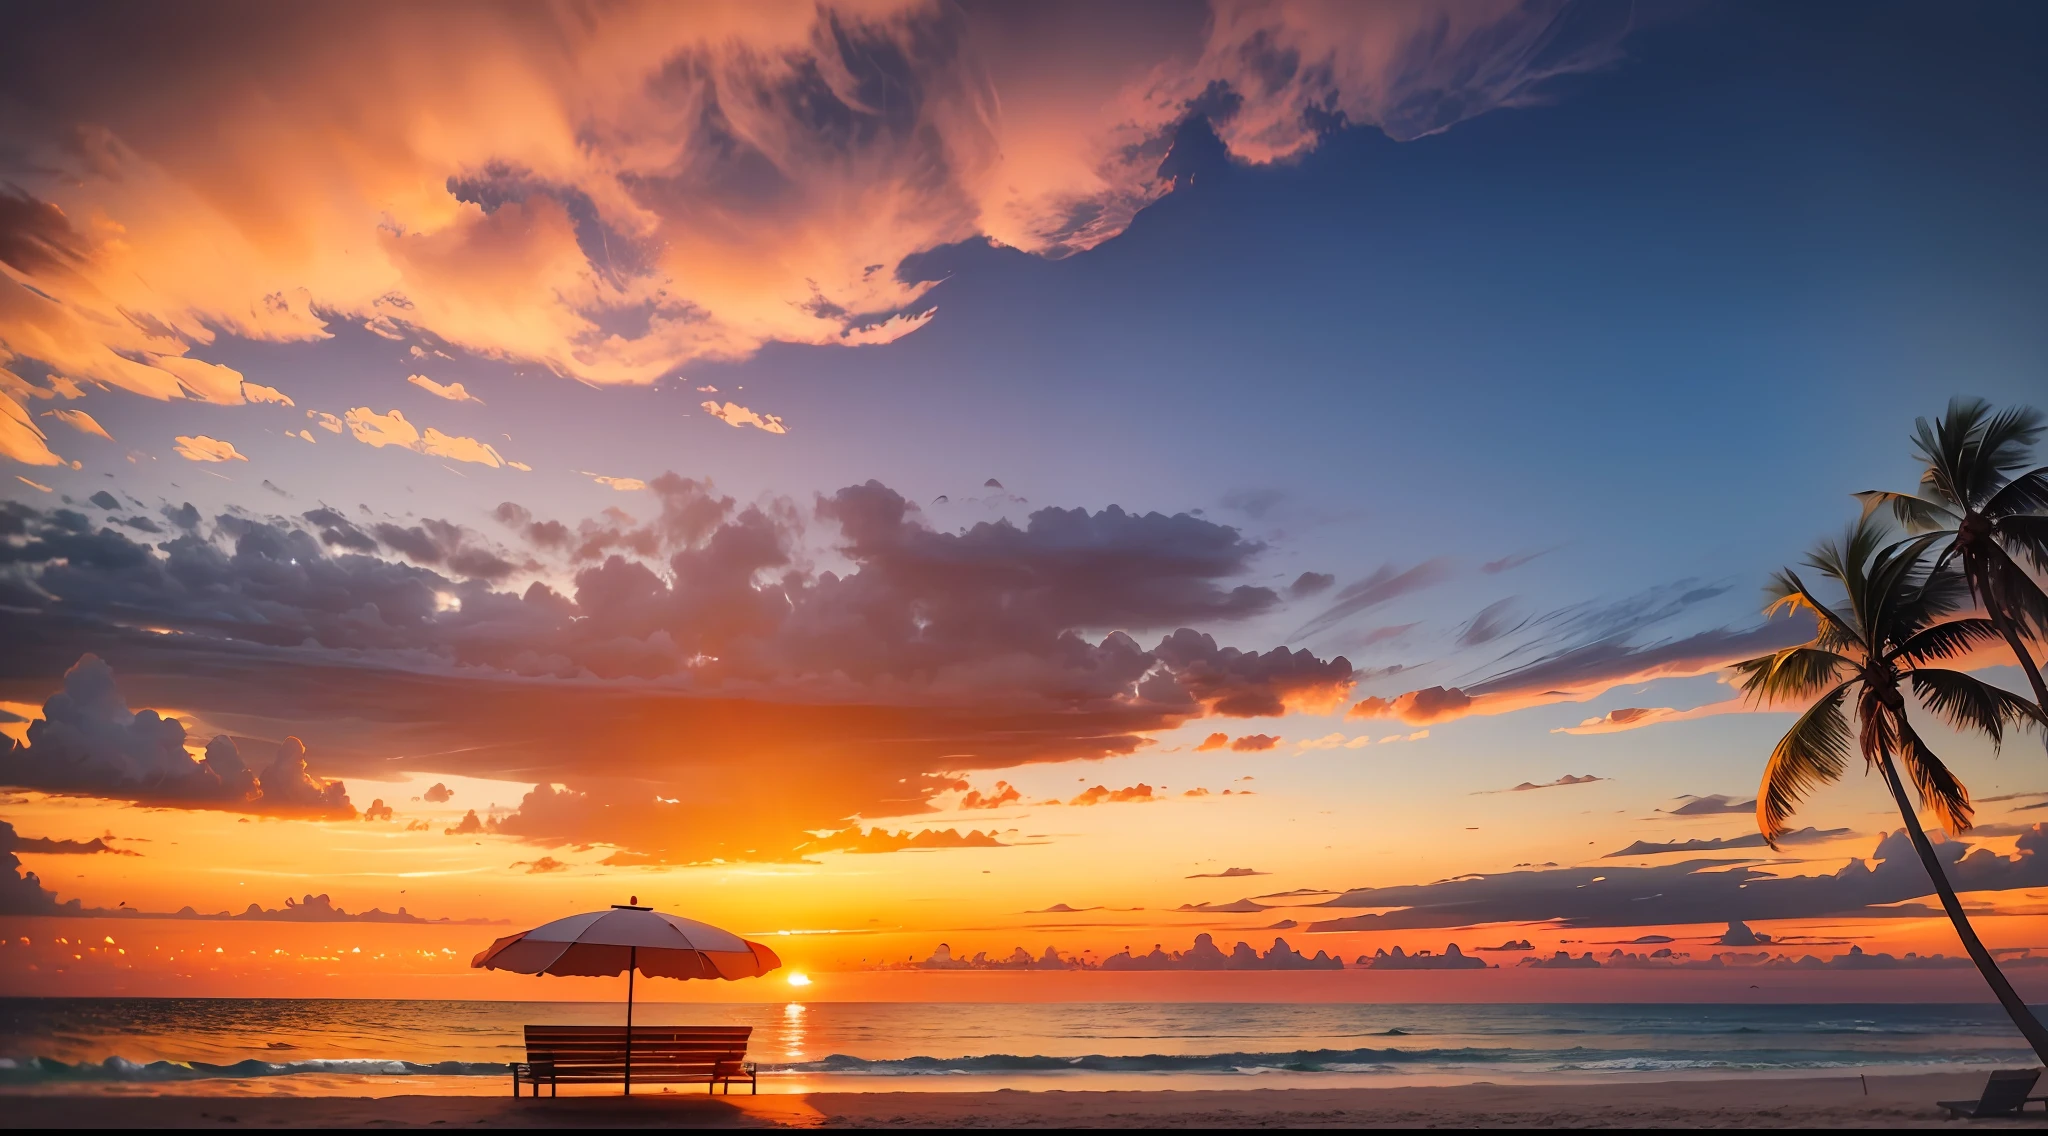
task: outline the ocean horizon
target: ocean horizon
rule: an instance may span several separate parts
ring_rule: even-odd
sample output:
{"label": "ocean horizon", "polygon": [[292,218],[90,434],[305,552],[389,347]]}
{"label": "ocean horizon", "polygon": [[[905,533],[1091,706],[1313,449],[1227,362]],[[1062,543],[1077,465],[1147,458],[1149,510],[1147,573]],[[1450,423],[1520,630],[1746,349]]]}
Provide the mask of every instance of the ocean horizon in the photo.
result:
{"label": "ocean horizon", "polygon": [[[890,1087],[919,1089],[1329,1086],[1558,1081],[1986,1069],[2025,1061],[2028,1053],[1997,1006],[1972,1004],[1660,1005],[1564,1004],[1543,1005],[1139,1003],[648,1003],[637,1008],[636,1024],[748,1024],[765,1092]],[[342,1081],[392,1092],[492,1092],[522,1051],[521,1025],[617,1023],[618,1004],[341,999],[15,998],[0,999],[0,1087],[14,1090],[152,1087],[187,1092],[297,1092]]]}

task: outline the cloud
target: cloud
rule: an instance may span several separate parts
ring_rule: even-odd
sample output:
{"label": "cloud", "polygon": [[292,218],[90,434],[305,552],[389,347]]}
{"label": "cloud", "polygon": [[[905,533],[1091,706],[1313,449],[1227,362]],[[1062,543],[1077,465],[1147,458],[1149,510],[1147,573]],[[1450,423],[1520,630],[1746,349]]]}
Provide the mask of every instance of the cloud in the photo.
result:
{"label": "cloud", "polygon": [[396,408],[381,416],[364,406],[348,410],[343,418],[351,434],[356,440],[376,448],[395,446],[430,456],[444,457],[452,460],[501,468],[509,464],[492,446],[472,438],[446,434],[433,427],[427,427],[423,433]]}
{"label": "cloud", "polygon": [[1267,875],[1271,873],[1240,867],[1233,867],[1217,873],[1205,873],[1187,876],[1186,879],[1237,878]]}
{"label": "cloud", "polygon": [[475,809],[470,809],[455,826],[444,829],[444,835],[455,836],[477,835],[498,832],[496,820],[484,820]]}
{"label": "cloud", "polygon": [[1683,816],[1755,813],[1756,799],[1738,800],[1722,794],[1711,794],[1704,796],[1688,796],[1683,798],[1687,803],[1666,811],[1671,815]]}
{"label": "cloud", "polygon": [[423,793],[422,800],[428,803],[441,804],[451,800],[454,794],[444,783],[436,782]]}
{"label": "cloud", "polygon": [[1527,623],[1526,619],[1518,618],[1514,613],[1515,600],[1511,597],[1496,602],[1483,609],[1460,629],[1456,640],[1459,647],[1474,647],[1497,640],[1521,630]]}
{"label": "cloud", "polygon": [[1066,803],[1075,806],[1090,806],[1106,803],[1127,803],[1150,802],[1158,799],[1153,794],[1152,786],[1141,783],[1133,786],[1112,790],[1103,785],[1092,786]]}
{"label": "cloud", "polygon": [[[1651,842],[1639,840],[1618,851],[1607,854],[1605,858],[1623,858],[1679,852],[1693,852],[1768,847],[1761,834],[1751,833],[1735,837],[1690,839],[1685,841]],[[1854,834],[1847,828],[1822,830],[1809,826],[1779,837],[1779,845],[1790,845],[1819,843]]]}
{"label": "cloud", "polygon": [[774,434],[786,434],[787,430],[781,418],[774,415],[763,415],[732,402],[719,403],[714,401],[704,401],[699,407],[713,417],[734,427],[749,426]]}
{"label": "cloud", "polygon": [[634,492],[648,488],[648,483],[637,478],[607,476],[585,471],[578,471],[600,485],[622,492]]}
{"label": "cloud", "polygon": [[1307,598],[1324,592],[1335,584],[1335,576],[1327,573],[1303,572],[1287,588],[1288,598],[1297,599]]}
{"label": "cloud", "polygon": [[533,861],[518,861],[510,865],[511,868],[526,868],[525,874],[545,874],[566,871],[571,866],[550,856],[543,856]]}
{"label": "cloud", "polygon": [[1295,951],[1282,939],[1277,939],[1263,955],[1241,941],[1228,955],[1216,946],[1211,934],[1198,934],[1189,951],[1169,954],[1157,947],[1146,955],[1133,955],[1127,950],[1103,959],[1099,968],[1105,971],[1212,971],[1235,970],[1266,971],[1291,970],[1342,970],[1343,963],[1320,950],[1312,958]]}
{"label": "cloud", "polygon": [[455,402],[468,402],[484,405],[483,401],[466,390],[460,381],[444,385],[424,375],[412,374],[407,376],[407,382],[424,390],[438,398]]}
{"label": "cloud", "polygon": [[245,381],[242,385],[242,392],[247,402],[293,407],[296,405],[293,399],[275,388]]}
{"label": "cloud", "polygon": [[1229,737],[1226,733],[1216,732],[1208,735],[1195,748],[1195,752],[1208,752],[1224,749],[1230,741]]}
{"label": "cloud", "polygon": [[1513,555],[1484,563],[1481,567],[1482,574],[1495,575],[1510,571],[1545,555],[1554,550],[1548,549],[1530,553]]}
{"label": "cloud", "polygon": [[[733,5],[685,22],[657,3],[621,3],[572,21],[540,9],[312,8],[243,16],[142,11],[111,25],[60,6],[36,14],[0,57],[11,102],[38,110],[17,132],[8,177],[24,189],[0,196],[0,256],[15,270],[0,301],[0,344],[57,372],[154,396],[242,401],[240,376],[190,357],[225,334],[275,342],[321,338],[350,323],[397,342],[424,336],[592,383],[649,383],[694,360],[743,357],[767,342],[865,345],[909,335],[932,317],[926,290],[903,266],[917,252],[981,236],[1049,257],[1099,245],[1176,184],[1175,139],[1197,125],[1228,160],[1261,164],[1302,156],[1339,122],[1415,139],[1489,110],[1539,101],[1551,80],[1614,60],[1629,22],[1598,10],[1563,18],[1554,5],[1487,2],[1446,11],[1422,6],[1228,3],[1161,13],[1105,31],[1095,10],[1046,10],[1046,35],[1007,35],[999,15],[945,4]],[[1085,38],[1100,43],[1086,66],[1053,66],[1041,54]]]}
{"label": "cloud", "polygon": [[362,819],[367,822],[374,822],[389,821],[394,819],[395,813],[391,806],[385,804],[381,798],[376,798],[362,811]]}
{"label": "cloud", "polygon": [[65,673],[63,689],[46,700],[43,717],[28,723],[25,746],[0,735],[0,784],[19,788],[262,813],[352,817],[356,814],[340,782],[320,780],[307,772],[304,745],[294,736],[279,744],[272,764],[259,774],[247,766],[233,737],[217,735],[197,762],[185,752],[186,729],[177,719],[163,718],[153,710],[130,711],[108,664],[88,653]]}
{"label": "cloud", "polygon": [[987,795],[971,790],[965,794],[955,807],[962,810],[973,809],[994,809],[1017,803],[1021,800],[1021,793],[1007,782],[998,780],[994,788]]}
{"label": "cloud", "polygon": [[175,438],[175,453],[190,461],[204,463],[217,463],[248,460],[233,444],[203,435],[191,436],[180,435]]}
{"label": "cloud", "polygon": [[836,851],[867,854],[948,849],[1005,847],[993,834],[975,830],[962,834],[956,829],[889,832],[878,827],[863,832],[857,825],[842,831],[819,837],[798,847],[799,853],[812,854]]}
{"label": "cloud", "polygon": [[1551,732],[1580,735],[1620,732],[1658,723],[1693,720],[1722,714],[1751,712],[1756,709],[1755,704],[1743,698],[1733,698],[1681,711],[1668,707],[1652,708],[1620,708],[1597,717],[1585,719],[1578,726],[1554,728]]}
{"label": "cloud", "polygon": [[1288,640],[1298,640],[1326,632],[1353,616],[1402,596],[1425,589],[1448,578],[1451,573],[1451,562],[1444,558],[1436,558],[1399,571],[1390,563],[1366,577],[1347,586],[1338,593],[1330,606],[1288,636]]}
{"label": "cloud", "polygon": [[[1745,630],[1718,628],[1646,642],[1640,641],[1651,631],[1726,591],[1725,587],[1684,579],[1609,603],[1574,605],[1525,619],[1500,631],[1493,674],[1477,681],[1364,700],[1356,709],[1363,716],[1394,716],[1418,724],[1471,714],[1501,714],[1539,705],[1586,701],[1621,686],[1712,673],[1740,659],[1809,640],[1812,622],[1801,619],[1773,620]],[[1715,708],[1657,717],[1649,711],[1611,723],[1589,721],[1566,731],[1594,733],[1660,720],[1727,712],[1731,707],[1719,704]],[[1501,625],[1481,614],[1467,628]]]}
{"label": "cloud", "polygon": [[[47,446],[47,434],[36,425],[30,413],[6,389],[0,389],[0,455],[31,466],[59,466],[68,464]],[[0,377],[8,373],[0,369]]]}
{"label": "cloud", "polygon": [[330,433],[337,434],[343,433],[346,427],[342,419],[324,412],[309,410],[306,415],[324,430]]}
{"label": "cloud", "polygon": [[1230,749],[1234,752],[1260,752],[1270,750],[1276,747],[1282,739],[1278,737],[1261,733],[1241,736],[1231,742]]}
{"label": "cloud", "polygon": [[1508,792],[1525,792],[1554,787],[1564,787],[1591,783],[1610,779],[1592,775],[1575,775],[1565,774],[1552,781],[1541,783],[1523,782],[1508,789],[1481,792],[1503,793]]}
{"label": "cloud", "polygon": [[[568,586],[496,590],[510,557],[447,521],[385,522],[320,506],[292,519],[167,510],[178,535],[149,544],[71,510],[4,505],[16,535],[0,548],[0,678],[46,682],[88,649],[111,659],[156,702],[318,740],[323,773],[385,770],[395,736],[425,774],[518,777],[540,787],[499,828],[540,844],[606,842],[673,862],[788,856],[806,832],[924,811],[943,790],[924,773],[1129,754],[1149,737],[1209,714],[1275,713],[1325,701],[1349,682],[1350,664],[1300,651],[1246,652],[1198,631],[1276,609],[1277,594],[1243,582],[1264,548],[1230,528],[1194,517],[1052,508],[941,533],[896,493],[875,483],[849,487],[809,506],[769,499],[743,508],[705,482],[665,474],[648,482],[659,513],[643,521],[612,512],[570,527],[507,501],[494,514],[537,553],[571,562]],[[832,544],[835,570],[816,570],[819,544]],[[690,737],[690,768],[678,766],[676,737]]]}
{"label": "cloud", "polygon": [[1353,705],[1346,713],[1347,720],[1394,718],[1412,724],[1423,724],[1461,716],[1472,706],[1472,699],[1462,691],[1455,688],[1431,687],[1405,693],[1392,700],[1379,697],[1369,697]]}
{"label": "cloud", "polygon": [[113,441],[110,435],[92,415],[82,409],[60,408],[44,412],[43,416],[54,418],[80,433],[101,438],[108,441]]}
{"label": "cloud", "polygon": [[104,854],[135,856],[140,854],[130,850],[114,848],[106,843],[106,838],[97,838],[87,841],[20,836],[9,822],[0,821],[0,852],[51,855]]}
{"label": "cloud", "polygon": [[1433,954],[1426,950],[1408,956],[1399,945],[1394,947],[1391,953],[1382,947],[1371,957],[1360,956],[1356,965],[1365,969],[1414,971],[1425,970],[1472,970],[1487,969],[1490,965],[1480,958],[1464,955],[1457,944],[1451,943],[1442,954]]}
{"label": "cloud", "polygon": [[[1781,876],[1738,860],[1695,859],[1660,866],[1541,869],[1461,876],[1425,885],[1354,889],[1319,906],[1374,909],[1382,913],[1330,919],[1311,924],[1311,932],[1457,927],[1500,922],[1553,922],[1575,927],[1666,925],[1848,915],[1874,917],[1921,917],[1935,913],[1922,904],[1907,903],[1929,895],[1931,884],[1904,831],[1880,835],[1870,863],[1856,858],[1831,875]],[[1937,839],[1936,851],[1958,892],[1997,891],[2048,886],[2048,827],[2036,826],[2018,838],[2018,853],[2009,858],[1955,839]]]}

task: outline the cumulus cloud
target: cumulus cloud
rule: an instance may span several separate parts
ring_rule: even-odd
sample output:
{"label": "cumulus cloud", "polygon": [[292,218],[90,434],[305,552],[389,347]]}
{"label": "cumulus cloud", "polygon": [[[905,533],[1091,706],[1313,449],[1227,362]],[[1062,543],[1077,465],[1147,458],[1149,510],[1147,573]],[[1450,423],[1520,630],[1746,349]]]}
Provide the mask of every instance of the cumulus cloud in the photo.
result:
{"label": "cumulus cloud", "polygon": [[248,460],[232,443],[212,438],[206,435],[188,436],[180,435],[175,438],[175,453],[190,461],[204,463],[217,463]]}
{"label": "cumulus cloud", "polygon": [[1261,953],[1241,941],[1227,954],[1217,947],[1211,934],[1198,934],[1188,952],[1168,953],[1157,947],[1147,954],[1134,955],[1128,949],[1101,960],[1100,969],[1108,971],[1315,970],[1342,970],[1343,962],[1320,950],[1312,957],[1305,956],[1277,937],[1267,952]]}
{"label": "cumulus cloud", "polygon": [[466,390],[461,382],[442,384],[422,374],[412,374],[407,376],[407,382],[418,387],[439,398],[455,402],[469,402],[483,405],[483,401]]}
{"label": "cumulus cloud", "polygon": [[[400,524],[320,506],[294,518],[204,517],[187,505],[165,510],[178,535],[151,545],[71,510],[5,505],[13,536],[0,555],[1,676],[47,680],[89,649],[114,659],[158,701],[319,738],[325,770],[386,768],[390,731],[433,758],[425,772],[525,778],[540,785],[500,829],[536,843],[608,841],[675,862],[784,856],[810,831],[925,810],[940,789],[925,773],[1132,753],[1152,734],[1209,714],[1276,713],[1325,703],[1350,683],[1350,664],[1301,651],[1245,652],[1196,630],[1274,610],[1274,591],[1245,583],[1264,547],[1201,517],[1052,508],[943,533],[927,526],[911,504],[879,483],[853,486],[803,507],[774,499],[743,507],[705,482],[665,474],[648,482],[658,513],[642,521],[614,512],[569,527],[507,501],[494,516],[538,552],[576,565],[565,591],[538,582],[518,592],[494,590],[510,561],[465,527],[429,520]],[[763,766],[794,771],[775,781],[776,807],[758,807]],[[837,570],[814,569],[818,543],[833,543]],[[690,737],[690,771],[678,767],[676,736]]]}
{"label": "cumulus cloud", "polygon": [[444,783],[436,782],[423,793],[422,800],[428,803],[437,804],[445,803],[452,799],[454,793]]}
{"label": "cumulus cloud", "polygon": [[303,743],[291,736],[278,745],[272,765],[259,774],[245,764],[234,737],[218,735],[207,745],[204,757],[196,761],[185,751],[186,730],[181,722],[148,709],[131,712],[107,663],[88,653],[65,673],[63,688],[45,702],[44,716],[28,723],[25,746],[0,735],[0,783],[17,788],[266,813],[352,817],[356,814],[341,783],[313,777],[308,771]]}
{"label": "cumulus cloud", "polygon": [[1472,706],[1472,698],[1461,690],[1438,686],[1411,691],[1391,700],[1380,697],[1369,697],[1353,705],[1346,713],[1346,719],[1396,719],[1413,724],[1423,724],[1460,716]]}
{"label": "cumulus cloud", "polygon": [[787,430],[781,418],[775,415],[764,415],[733,402],[706,401],[700,404],[702,409],[713,417],[733,427],[751,426],[772,434],[786,434]]}
{"label": "cumulus cloud", "polygon": [[844,830],[819,837],[800,846],[798,852],[809,854],[835,851],[867,854],[965,848],[983,848],[1004,847],[994,833],[972,830],[964,834],[955,829],[890,832],[878,827],[863,832],[857,825]]}
{"label": "cumulus cloud", "polygon": [[[932,319],[925,288],[899,269],[913,253],[980,235],[1053,257],[1100,244],[1175,184],[1174,140],[1198,124],[1231,160],[1263,164],[1304,154],[1337,122],[1376,127],[1405,140],[1541,97],[1549,80],[1615,59],[1627,17],[1490,0],[1458,6],[1229,3],[1164,12],[1106,35],[1097,11],[1046,9],[1054,35],[1009,36],[993,13],[925,3],[725,6],[683,22],[664,4],[626,2],[576,20],[539,8],[299,6],[257,13],[137,11],[111,24],[60,6],[38,12],[0,52],[7,101],[38,108],[0,172],[25,189],[0,198],[0,256],[21,276],[0,284],[0,345],[60,373],[153,396],[243,402],[241,376],[198,359],[221,333],[275,341],[315,339],[343,320],[399,342],[418,334],[594,383],[650,382],[695,359],[739,357],[772,340],[826,345],[889,342]],[[1086,36],[1104,44],[1085,67],[1048,67],[1035,54]]]}
{"label": "cumulus cloud", "polygon": [[976,790],[969,790],[955,806],[960,809],[994,809],[1021,802],[1021,792],[1007,782],[999,780],[988,794],[984,794]]}
{"label": "cumulus cloud", "polygon": [[1202,742],[1198,743],[1195,747],[1195,752],[1209,752],[1223,749],[1231,742],[1227,733],[1215,732],[1206,736]]}
{"label": "cumulus cloud", "polygon": [[1270,750],[1276,747],[1282,739],[1274,736],[1261,733],[1237,737],[1231,742],[1230,749],[1234,752],[1258,752]]}
{"label": "cumulus cloud", "polygon": [[1187,876],[1187,879],[1228,878],[1237,878],[1268,875],[1269,873],[1249,868],[1239,867],[1232,867],[1220,872],[1212,873],[1203,873]]}
{"label": "cumulus cloud", "polygon": [[[1855,858],[1837,872],[1820,875],[1780,875],[1738,860],[1695,859],[1651,867],[1554,868],[1467,875],[1422,885],[1354,889],[1318,906],[1333,908],[1368,908],[1382,912],[1313,922],[1310,931],[1389,930],[1463,926],[1500,922],[1555,922],[1574,927],[1662,925],[1832,916],[1922,917],[1938,913],[1914,901],[1930,895],[1931,883],[1904,831],[1881,834],[1870,861]],[[2048,886],[2048,826],[2036,825],[2018,838],[2017,855],[2008,857],[1936,834],[1936,852],[1959,892],[2012,890]]]}
{"label": "cumulus cloud", "polygon": [[1106,803],[1134,803],[1149,802],[1158,799],[1154,796],[1153,787],[1148,784],[1141,783],[1133,786],[1112,790],[1103,785],[1095,785],[1068,801],[1069,806],[1090,806]]}

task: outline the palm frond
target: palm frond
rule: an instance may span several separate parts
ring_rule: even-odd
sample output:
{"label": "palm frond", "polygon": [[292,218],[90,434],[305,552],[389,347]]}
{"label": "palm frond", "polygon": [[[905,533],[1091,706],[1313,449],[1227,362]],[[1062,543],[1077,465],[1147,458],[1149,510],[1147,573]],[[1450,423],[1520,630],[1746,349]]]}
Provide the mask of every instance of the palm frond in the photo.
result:
{"label": "palm frond", "polygon": [[1816,644],[1830,649],[1863,642],[1857,626],[1847,618],[1818,600],[1795,573],[1789,569],[1779,569],[1772,577],[1765,594],[1772,599],[1763,612],[1769,618],[1781,612],[1794,613],[1805,611],[1814,615],[1819,625]]}
{"label": "palm frond", "polygon": [[1959,510],[1969,508],[1965,471],[1974,458],[1974,442],[1980,435],[1981,423],[1990,410],[1989,404],[1980,399],[1957,397],[1951,399],[1945,413],[1930,426],[1925,418],[1915,420],[1914,455],[1926,465],[1921,477],[1921,496],[1943,501]]}
{"label": "palm frond", "polygon": [[1930,568],[1925,555],[1944,535],[1932,533],[1887,545],[1873,554],[1865,573],[1865,593],[1857,607],[1863,613],[1865,633],[1875,642],[1904,638],[1960,606],[1968,596],[1967,586],[1956,573],[1940,566],[1946,557]]}
{"label": "palm frond", "polygon": [[2006,516],[2037,515],[2048,511],[2048,467],[2042,467],[2018,476],[2006,484],[1986,501],[1980,511],[1987,517],[1995,521]]}
{"label": "palm frond", "polygon": [[1908,494],[1876,490],[1860,492],[1852,495],[1863,504],[1863,515],[1866,519],[1881,508],[1889,506],[1896,521],[1909,532],[1956,529],[1960,521],[1959,515],[1942,504]]}
{"label": "palm frond", "polygon": [[1987,618],[1974,617],[1944,621],[1916,632],[1888,652],[1887,658],[1902,659],[1916,665],[1952,659],[1964,656],[1975,647],[1999,642],[2002,637],[1993,621]]}
{"label": "palm frond", "polygon": [[2048,634],[2048,594],[2003,547],[1994,545],[1988,552],[1984,571],[1995,598],[1987,597],[1987,607],[1994,602],[2018,625],[2023,635],[2031,628],[2038,634]]}
{"label": "palm frond", "polygon": [[1990,738],[1995,750],[2001,745],[2007,726],[2043,722],[2042,712],[2028,700],[1959,671],[1934,668],[1912,670],[1910,678],[1914,692],[1927,707],[1957,730],[1981,732]]}
{"label": "palm frond", "polygon": [[2048,573],[2048,516],[2007,516],[1996,522],[1995,532],[2000,543],[2030,563],[2036,571]]}
{"label": "palm frond", "polygon": [[[1984,422],[1980,432],[1976,462],[2001,485],[2017,471],[2025,468],[2031,460],[2031,450],[2044,432],[2042,413],[2030,406],[2020,405],[1997,412]],[[1987,479],[1986,499],[1996,490]]]}
{"label": "palm frond", "polygon": [[1951,834],[1960,834],[1973,826],[1973,808],[1966,788],[1908,725],[1901,733],[1904,744],[1900,755],[1924,805]]}
{"label": "palm frond", "polygon": [[1842,706],[1848,682],[1830,688],[1801,715],[1774,748],[1759,787],[1757,803],[1758,829],[1771,846],[1786,832],[1800,800],[1813,789],[1841,778],[1851,749],[1849,728]]}
{"label": "palm frond", "polygon": [[1835,652],[1809,645],[1781,649],[1771,654],[1733,664],[1733,668],[1741,677],[1739,687],[1757,703],[1766,705],[1807,699],[1823,688],[1840,679],[1843,672],[1855,668],[1855,661]]}

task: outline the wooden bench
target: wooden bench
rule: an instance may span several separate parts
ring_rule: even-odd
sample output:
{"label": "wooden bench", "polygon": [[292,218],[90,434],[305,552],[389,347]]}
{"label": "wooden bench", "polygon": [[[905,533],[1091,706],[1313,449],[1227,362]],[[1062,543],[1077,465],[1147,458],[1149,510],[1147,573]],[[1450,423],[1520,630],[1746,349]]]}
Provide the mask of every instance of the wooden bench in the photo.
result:
{"label": "wooden bench", "polygon": [[758,1093],[755,1067],[745,1059],[752,1026],[561,1026],[529,1025],[525,1027],[527,1061],[513,1064],[513,1094],[518,1097],[522,1082],[532,1086],[535,1098],[544,1082],[553,1096],[562,1083],[623,1083],[628,1095],[634,1083],[705,1083],[714,1094],[722,1083],[728,1096],[732,1081],[746,1082]]}

